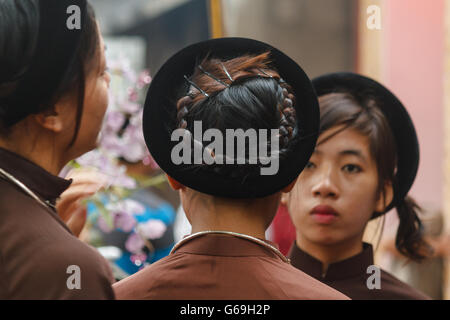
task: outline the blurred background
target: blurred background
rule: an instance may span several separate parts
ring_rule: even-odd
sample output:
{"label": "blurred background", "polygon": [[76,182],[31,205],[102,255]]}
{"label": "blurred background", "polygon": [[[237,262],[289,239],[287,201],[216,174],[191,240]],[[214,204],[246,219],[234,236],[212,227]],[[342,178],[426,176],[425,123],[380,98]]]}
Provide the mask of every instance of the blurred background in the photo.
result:
{"label": "blurred background", "polygon": [[[152,77],[171,55],[189,44],[215,37],[234,36],[249,37],[269,43],[285,52],[300,64],[311,78],[328,72],[339,71],[351,71],[360,73],[378,80],[392,90],[404,104],[410,113],[418,133],[421,151],[420,168],[411,194],[425,210],[430,218],[430,233],[437,237],[449,233],[450,208],[450,92],[450,68],[450,1],[442,0],[425,1],[420,0],[195,0],[90,0],[94,7],[108,47],[107,54],[108,59],[128,59],[133,69],[148,69]],[[450,298],[449,273],[445,255],[433,266],[427,266],[435,278],[424,281],[433,288],[424,289],[418,280],[410,277],[412,267],[399,262],[386,246],[380,245],[376,255],[376,262],[391,271],[404,280],[436,297]],[[379,233],[379,221],[374,221],[368,229],[367,240],[378,244],[379,239],[389,244],[396,229],[396,215],[390,212],[386,217],[383,235]],[[176,210],[179,206],[178,195],[165,186],[160,186],[153,191]],[[190,230],[182,220],[174,241]]]}

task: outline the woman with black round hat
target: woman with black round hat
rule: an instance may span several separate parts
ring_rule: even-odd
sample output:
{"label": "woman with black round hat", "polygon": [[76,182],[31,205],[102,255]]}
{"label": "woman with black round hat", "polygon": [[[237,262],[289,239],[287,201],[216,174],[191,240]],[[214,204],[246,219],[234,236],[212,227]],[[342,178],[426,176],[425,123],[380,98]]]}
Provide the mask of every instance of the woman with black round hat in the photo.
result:
{"label": "woman with black round hat", "polygon": [[320,134],[314,153],[291,192],[283,196],[282,201],[287,207],[296,229],[296,240],[288,255],[295,267],[354,299],[425,299],[429,298],[388,273],[374,266],[372,246],[363,242],[363,235],[368,222],[395,207],[400,220],[396,238],[397,249],[404,255],[415,260],[421,260],[428,254],[429,248],[422,238],[420,221],[416,213],[418,207],[407,194],[415,178],[418,166],[419,152],[417,137],[413,124],[406,110],[398,99],[386,88],[374,80],[353,73],[333,73],[314,79],[313,84],[319,97],[320,113]]}
{"label": "woman with black round hat", "polygon": [[72,182],[56,176],[67,162],[94,148],[108,102],[109,76],[106,72],[103,43],[92,7],[84,0],[0,0],[0,251],[0,299],[113,299],[114,295],[111,285],[113,279],[108,263],[96,250],[80,241],[59,217],[55,208],[56,201]]}
{"label": "woman with black round hat", "polygon": [[115,284],[114,289],[118,299],[342,299],[346,297],[292,267],[273,243],[265,240],[265,231],[272,221],[282,193],[290,190],[314,148],[317,136],[319,115],[316,97],[309,79],[295,62],[277,49],[258,41],[240,38],[222,38],[195,44],[182,50],[169,59],[154,77],[148,93],[144,111],[144,135],[149,149],[155,160],[166,173],[173,188],[179,191],[183,207],[192,226],[192,234],[176,244],[169,256],[145,268],[136,274]]}

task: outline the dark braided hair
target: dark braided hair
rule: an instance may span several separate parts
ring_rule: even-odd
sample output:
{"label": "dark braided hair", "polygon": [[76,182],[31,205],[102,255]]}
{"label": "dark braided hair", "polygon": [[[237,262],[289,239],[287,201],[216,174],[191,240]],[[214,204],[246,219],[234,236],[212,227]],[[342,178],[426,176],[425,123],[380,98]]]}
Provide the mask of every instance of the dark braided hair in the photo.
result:
{"label": "dark braided hair", "polygon": [[[244,130],[253,129],[279,129],[279,158],[284,157],[289,151],[289,143],[297,136],[295,107],[296,100],[291,86],[283,80],[275,69],[270,66],[269,52],[254,56],[247,55],[224,61],[217,59],[204,59],[197,67],[191,78],[186,78],[189,88],[188,93],[177,101],[177,121],[176,128],[186,129],[192,132],[194,121],[202,121],[205,130],[212,128],[218,129],[223,133],[228,129],[240,129]],[[215,164],[206,166],[218,173],[236,178],[246,179],[256,173],[261,166],[250,161],[248,151],[245,157],[245,164],[233,165],[221,165]],[[269,136],[267,146],[271,145]],[[250,147],[250,142],[246,142],[246,146]]]}

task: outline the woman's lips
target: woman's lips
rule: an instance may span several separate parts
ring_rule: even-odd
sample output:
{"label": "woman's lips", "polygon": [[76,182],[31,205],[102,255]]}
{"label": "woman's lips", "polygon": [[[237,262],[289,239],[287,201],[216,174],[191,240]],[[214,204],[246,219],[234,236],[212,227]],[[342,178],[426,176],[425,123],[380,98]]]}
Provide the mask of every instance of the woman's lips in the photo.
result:
{"label": "woman's lips", "polygon": [[320,224],[330,224],[336,220],[338,215],[336,211],[331,207],[326,205],[318,205],[312,209],[311,214],[314,221]]}

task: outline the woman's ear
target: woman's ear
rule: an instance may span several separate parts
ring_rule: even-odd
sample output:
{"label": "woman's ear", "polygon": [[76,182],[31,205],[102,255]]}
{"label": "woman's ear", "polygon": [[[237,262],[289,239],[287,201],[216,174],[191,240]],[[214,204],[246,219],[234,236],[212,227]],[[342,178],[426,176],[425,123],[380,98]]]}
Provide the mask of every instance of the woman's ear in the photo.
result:
{"label": "woman's ear", "polygon": [[298,179],[297,177],[296,179],[287,186],[281,190],[282,194],[281,199],[281,204],[286,205],[287,205],[289,196],[289,192],[293,189]]}
{"label": "woman's ear", "polygon": [[50,108],[52,109],[47,110],[36,115],[34,115],[34,120],[42,127],[53,132],[58,133],[62,131],[64,126],[63,121],[61,114],[57,112],[54,108]]}
{"label": "woman's ear", "polygon": [[168,175],[166,173],[166,176],[170,185],[174,190],[178,190],[183,189],[186,187]]}
{"label": "woman's ear", "polygon": [[391,182],[389,182],[385,184],[384,189],[384,193],[380,192],[376,205],[375,210],[377,212],[384,212],[387,206],[392,202],[393,198],[393,186]]}
{"label": "woman's ear", "polygon": [[282,194],[280,202],[282,205],[287,206],[288,203],[289,193],[282,193]]}

